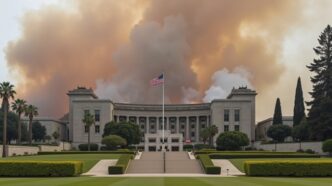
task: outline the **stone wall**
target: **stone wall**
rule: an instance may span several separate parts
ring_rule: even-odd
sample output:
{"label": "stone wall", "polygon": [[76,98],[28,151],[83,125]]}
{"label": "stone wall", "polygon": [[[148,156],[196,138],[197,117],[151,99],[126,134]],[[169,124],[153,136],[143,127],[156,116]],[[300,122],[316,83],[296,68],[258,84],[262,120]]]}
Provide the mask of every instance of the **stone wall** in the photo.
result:
{"label": "stone wall", "polygon": [[[59,142],[61,143],[57,146],[47,145],[29,146],[10,145],[7,146],[8,150],[8,156],[27,155],[33,155],[38,153],[39,152],[44,152],[68,150],[71,150],[71,144],[66,142]],[[0,152],[2,152],[2,145],[0,148]],[[2,153],[0,153],[1,154],[0,156],[2,156]]]}
{"label": "stone wall", "polygon": [[301,145],[301,149],[305,150],[310,149],[320,154],[324,154],[324,152],[322,150],[322,142],[301,142],[301,144],[299,142],[289,143],[277,143],[276,145],[274,144],[262,144],[260,143],[262,142],[258,141],[253,144],[253,145],[256,149],[260,149],[272,151],[275,151],[275,147],[277,152],[296,152],[299,148],[300,150],[300,145]]}

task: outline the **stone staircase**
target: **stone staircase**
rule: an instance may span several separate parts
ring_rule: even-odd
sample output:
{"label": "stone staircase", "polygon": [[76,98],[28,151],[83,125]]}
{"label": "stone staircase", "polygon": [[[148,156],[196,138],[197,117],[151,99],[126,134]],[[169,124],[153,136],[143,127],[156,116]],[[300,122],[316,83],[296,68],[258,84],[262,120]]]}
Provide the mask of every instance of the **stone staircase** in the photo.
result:
{"label": "stone staircase", "polygon": [[203,173],[200,163],[196,160],[191,160],[189,157],[187,152],[164,152],[166,153],[160,152],[143,152],[141,158],[136,160],[136,159],[131,161],[128,168],[126,173],[144,174],[145,173],[155,173],[159,174],[164,173],[176,174],[177,173],[191,173],[196,174]]}

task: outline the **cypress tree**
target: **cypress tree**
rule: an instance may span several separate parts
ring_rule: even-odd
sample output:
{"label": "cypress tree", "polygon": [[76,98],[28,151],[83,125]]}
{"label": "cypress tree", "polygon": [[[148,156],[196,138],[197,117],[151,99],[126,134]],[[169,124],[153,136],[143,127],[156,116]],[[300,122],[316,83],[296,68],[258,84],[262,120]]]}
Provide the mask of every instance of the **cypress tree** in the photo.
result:
{"label": "cypress tree", "polygon": [[313,89],[310,93],[312,100],[306,104],[310,107],[308,115],[308,122],[310,133],[310,138],[313,140],[323,140],[327,139],[332,138],[332,29],[330,25],[328,25],[321,34],[318,39],[319,45],[313,49],[317,56],[310,65],[307,66],[310,72],[314,73],[314,76],[311,77],[311,81],[313,84]]}
{"label": "cypress tree", "polygon": [[297,83],[296,89],[295,100],[293,114],[293,126],[299,125],[301,121],[305,116],[305,111],[303,95],[302,87],[301,83],[301,79],[299,76]]}
{"label": "cypress tree", "polygon": [[279,124],[283,124],[282,117],[281,105],[280,100],[281,99],[277,98],[275,106],[274,114],[273,118],[273,122],[272,124],[274,125]]}

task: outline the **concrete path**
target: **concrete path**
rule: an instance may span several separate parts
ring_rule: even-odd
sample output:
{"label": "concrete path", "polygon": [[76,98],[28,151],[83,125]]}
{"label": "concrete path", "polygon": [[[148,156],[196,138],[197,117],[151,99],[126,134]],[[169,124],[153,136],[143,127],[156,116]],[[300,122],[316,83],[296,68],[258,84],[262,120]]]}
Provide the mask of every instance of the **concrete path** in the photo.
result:
{"label": "concrete path", "polygon": [[234,176],[245,175],[245,174],[238,170],[229,160],[221,159],[212,159],[213,164],[216,166],[222,167],[221,168],[221,176]]}
{"label": "concrete path", "polygon": [[101,160],[96,164],[87,172],[81,175],[97,175],[104,176],[108,175],[108,167],[111,166],[115,165],[117,161],[118,160],[111,159],[113,160]]}

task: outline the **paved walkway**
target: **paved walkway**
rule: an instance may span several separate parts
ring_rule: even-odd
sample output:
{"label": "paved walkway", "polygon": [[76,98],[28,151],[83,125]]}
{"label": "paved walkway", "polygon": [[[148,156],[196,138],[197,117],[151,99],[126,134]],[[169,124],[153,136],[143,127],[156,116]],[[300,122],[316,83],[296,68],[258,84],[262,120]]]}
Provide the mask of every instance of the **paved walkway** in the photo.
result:
{"label": "paved walkway", "polygon": [[221,159],[212,159],[213,164],[216,166],[222,167],[221,168],[221,176],[234,176],[245,175],[245,174],[238,170],[229,160]]}
{"label": "paved walkway", "polygon": [[111,159],[113,160],[101,160],[95,165],[87,172],[82,175],[104,175],[102,176],[108,175],[108,167],[111,166],[115,165],[117,161],[118,160]]}

